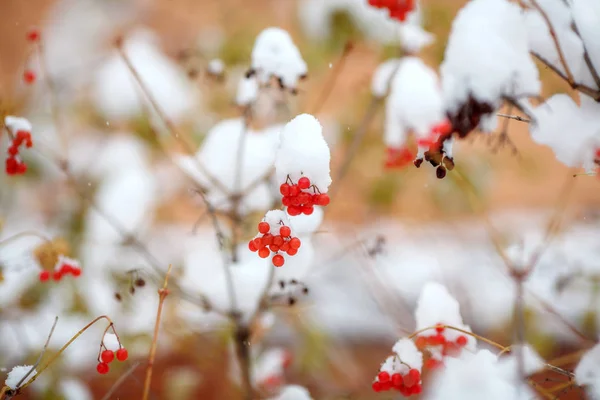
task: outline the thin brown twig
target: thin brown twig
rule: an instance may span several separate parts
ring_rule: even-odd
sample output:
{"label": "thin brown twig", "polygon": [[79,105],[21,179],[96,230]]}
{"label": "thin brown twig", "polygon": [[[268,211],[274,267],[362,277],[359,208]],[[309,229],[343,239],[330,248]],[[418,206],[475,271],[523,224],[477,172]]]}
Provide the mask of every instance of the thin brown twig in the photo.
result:
{"label": "thin brown twig", "polygon": [[147,366],[142,400],[147,400],[150,392],[150,387],[154,363],[158,341],[158,337],[160,325],[161,316],[164,302],[169,293],[167,287],[168,283],[168,279],[172,269],[172,265],[170,265],[165,276],[163,287],[158,290],[159,300],[157,313],[154,330],[154,333]]}
{"label": "thin brown twig", "polygon": [[335,63],[332,70],[329,78],[324,85],[322,90],[314,106],[310,110],[310,114],[316,115],[321,109],[328,99],[330,95],[345,64],[346,59],[354,47],[352,41],[347,41],[344,46],[342,53],[339,58],[338,62]]}
{"label": "thin brown twig", "polygon": [[23,382],[35,369],[39,364],[40,363],[42,358],[46,351],[50,341],[53,334],[58,321],[58,316],[56,316],[50,331],[48,335],[45,343],[38,357],[38,358],[34,364],[27,373],[21,379],[16,385],[16,389],[20,388],[20,387]]}
{"label": "thin brown twig", "polygon": [[512,115],[500,113],[497,113],[496,115],[503,118],[513,119],[514,120],[526,123],[530,123],[531,121],[530,119],[521,117],[516,115]]}
{"label": "thin brown twig", "polygon": [[119,376],[119,377],[111,387],[107,393],[103,396],[101,400],[110,400],[110,398],[114,393],[126,380],[130,375],[132,375],[140,364],[140,362],[135,362],[125,373]]}

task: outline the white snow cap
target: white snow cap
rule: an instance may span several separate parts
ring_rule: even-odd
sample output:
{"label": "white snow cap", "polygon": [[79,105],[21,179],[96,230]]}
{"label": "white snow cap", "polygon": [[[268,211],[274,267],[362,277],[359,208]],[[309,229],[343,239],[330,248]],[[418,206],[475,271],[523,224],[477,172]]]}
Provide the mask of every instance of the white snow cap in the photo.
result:
{"label": "white snow cap", "polygon": [[[227,210],[232,206],[228,195],[237,191],[244,192],[255,183],[254,189],[243,195],[240,212],[263,211],[269,208],[272,199],[267,181],[256,184],[261,178],[266,177],[274,163],[282,125],[273,125],[261,131],[255,131],[245,126],[242,118],[222,120],[210,130],[200,149],[195,156],[196,160],[188,156],[181,156],[175,161],[203,186],[209,189],[207,199],[216,209]],[[198,162],[202,164],[208,174],[220,182],[222,186],[217,186],[199,169]],[[238,149],[241,142],[243,147],[242,157],[238,158]],[[239,172],[239,187],[235,187],[237,173]],[[222,185],[229,193],[223,193]],[[238,167],[241,159],[242,166]]]}
{"label": "white snow cap", "polygon": [[283,183],[287,181],[288,175],[294,183],[304,176],[310,179],[311,183],[315,185],[321,193],[326,193],[331,182],[330,171],[330,151],[322,133],[322,126],[316,118],[309,114],[300,114],[286,124],[281,134],[281,144],[276,156],[275,162],[276,174],[278,182]]}
{"label": "white snow cap", "polygon": [[4,120],[5,125],[14,136],[18,131],[25,131],[31,133],[32,129],[32,125],[26,118],[11,116],[6,116]]}
{"label": "white snow cap", "polygon": [[[405,143],[409,132],[413,131],[417,137],[425,137],[429,135],[433,127],[442,122],[445,118],[442,94],[437,74],[420,59],[416,57],[406,57],[399,61],[398,68],[392,78],[390,92],[386,102],[386,109],[384,139],[387,146],[397,148],[402,147]],[[391,75],[393,72],[383,71]],[[384,69],[389,70],[389,65]]]}
{"label": "white snow cap", "polygon": [[589,392],[596,398],[600,398],[600,345],[597,345],[584,354],[575,370],[575,377],[577,384],[588,387]]}
{"label": "white snow cap", "polygon": [[324,215],[324,211],[322,207],[318,206],[314,206],[314,210],[312,214],[308,215],[302,214],[295,216],[288,216],[292,229],[297,235],[310,235],[316,232],[320,226],[323,220]]}
{"label": "white snow cap", "polygon": [[554,152],[558,160],[569,167],[583,167],[587,169],[593,169],[594,152],[600,145],[600,104],[593,101],[586,96],[582,95],[580,108],[568,95],[561,94],[553,96],[543,104],[535,108],[533,114],[535,121],[530,124],[530,132],[533,140],[540,144],[549,146]]}
{"label": "white snow cap", "polygon": [[282,390],[277,396],[272,398],[271,400],[312,400],[309,391],[305,388],[301,386],[295,385],[286,385]]}
{"label": "white snow cap", "polygon": [[111,351],[116,351],[120,349],[121,347],[119,341],[117,337],[114,333],[107,332],[104,336],[103,339],[103,343],[106,348]]}
{"label": "white snow cap", "polygon": [[446,48],[444,60],[440,68],[443,86],[443,90],[447,111],[456,112],[467,100],[470,94],[479,102],[487,103],[495,107],[500,106],[502,95],[517,98],[537,95],[541,88],[537,69],[529,54],[525,19],[518,6],[506,0],[474,0],[469,2],[458,14],[453,23],[452,29]]}
{"label": "white snow cap", "polygon": [[[598,46],[598,39],[600,23],[600,2],[593,0],[571,0],[571,7],[573,18],[580,34],[591,61],[595,67],[596,71],[600,73],[600,46]],[[583,83],[593,87],[598,87],[588,71],[584,71],[580,77],[579,77]],[[563,52],[566,45],[563,45]]]}
{"label": "white snow cap", "polygon": [[533,391],[519,380],[507,379],[506,375],[502,373],[496,356],[487,350],[480,350],[475,353],[463,352],[459,358],[446,358],[445,367],[439,371],[430,390],[425,397],[426,400],[504,400],[508,399],[521,400],[528,400],[536,397]]}
{"label": "white snow cap", "polygon": [[23,381],[21,385],[25,383],[29,379],[37,374],[37,370],[33,369],[30,374],[29,372],[33,366],[31,365],[24,365],[22,366],[17,366],[13,367],[11,371],[9,372],[7,377],[5,381],[5,385],[9,387],[12,391],[13,390],[17,389],[17,385],[22,379]]}
{"label": "white snow cap", "polygon": [[[413,369],[422,370],[423,362],[423,355],[417,348],[414,342],[410,339],[406,338],[402,338],[395,343],[392,350],[398,357],[401,361],[409,366]],[[400,367],[404,367],[405,370],[394,371],[403,374],[408,373],[408,367],[402,363]]]}
{"label": "white snow cap", "polygon": [[270,228],[269,233],[273,235],[280,235],[280,228],[285,225],[289,227],[292,231],[292,236],[294,236],[293,228],[288,218],[287,214],[284,211],[276,209],[278,210],[271,210],[266,213],[263,220],[269,224]]}
{"label": "white snow cap", "polygon": [[252,103],[257,99],[259,92],[259,84],[255,76],[252,76],[248,78],[244,76],[240,80],[238,84],[236,96],[236,104],[243,106],[248,105]]}
{"label": "white snow cap", "polygon": [[280,78],[284,86],[288,88],[295,88],[299,78],[307,73],[307,66],[294,42],[287,31],[276,27],[272,27],[264,30],[257,36],[251,56],[252,60],[251,66],[262,83],[267,83],[272,76]]}
{"label": "white snow cap", "polygon": [[[526,344],[527,345],[515,345],[511,346],[511,354],[507,356],[500,358],[498,362],[498,367],[505,378],[514,381],[518,381],[519,379],[518,369],[519,357],[522,357],[523,361],[523,371],[526,377],[544,369],[545,363],[541,357],[530,345]],[[522,351],[522,355],[518,353]]]}
{"label": "white snow cap", "polygon": [[414,54],[419,52],[423,48],[431,44],[435,41],[435,36],[432,34],[424,30],[420,24],[420,21],[414,21],[409,19],[404,23],[400,24],[399,34],[401,41],[402,48],[407,52]]}
{"label": "white snow cap", "polygon": [[372,95],[378,98],[382,98],[386,96],[391,86],[392,77],[397,70],[401,61],[401,60],[397,58],[393,58],[385,61],[378,66],[374,72],[371,83],[371,91]]}
{"label": "white snow cap", "polygon": [[[452,296],[444,286],[436,282],[429,282],[423,288],[420,296],[417,302],[417,307],[415,312],[416,324],[416,329],[419,330],[439,324],[447,325],[471,332],[471,328],[464,324],[460,312],[460,304]],[[454,342],[461,336],[465,336],[467,339],[466,349],[474,350],[476,346],[476,340],[472,336],[464,334],[453,329],[445,328],[442,333],[446,340]],[[419,336],[429,336],[436,331],[432,329],[421,333]]]}

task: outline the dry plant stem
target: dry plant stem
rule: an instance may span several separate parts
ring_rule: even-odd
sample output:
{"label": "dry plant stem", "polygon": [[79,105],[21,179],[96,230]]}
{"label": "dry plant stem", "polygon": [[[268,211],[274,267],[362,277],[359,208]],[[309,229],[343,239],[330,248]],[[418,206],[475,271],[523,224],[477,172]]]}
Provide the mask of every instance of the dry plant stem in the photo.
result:
{"label": "dry plant stem", "polygon": [[46,243],[51,244],[52,242],[49,238],[42,234],[36,231],[30,230],[26,230],[10,236],[1,240],[0,241],[0,247],[11,243],[12,242],[25,237],[36,237],[41,239],[46,242]]}
{"label": "dry plant stem", "polygon": [[[600,90],[600,76],[592,62],[585,44],[583,45],[584,52],[584,60],[597,86]],[[571,26],[572,29],[581,40],[581,35],[577,26],[574,21]],[[570,6],[568,3],[565,5]],[[583,44],[583,39],[582,42]]]}
{"label": "dry plant stem", "polygon": [[221,182],[210,174],[202,164],[195,157],[195,151],[183,137],[179,132],[175,124],[171,121],[160,107],[158,103],[144,82],[136,69],[122,47],[118,42],[117,47],[119,54],[125,63],[128,69],[142,90],[155,112],[156,112],[167,128],[172,137],[174,137],[183,147],[190,156],[195,160],[199,170],[210,180],[212,184],[224,193],[228,194],[228,191]]}
{"label": "dry plant stem", "polygon": [[530,123],[531,121],[530,119],[521,117],[516,115],[512,115],[500,113],[497,113],[496,115],[503,118],[513,119],[514,120],[526,123]]}
{"label": "dry plant stem", "polygon": [[325,84],[313,108],[311,108],[309,113],[314,115],[318,113],[326,102],[330,95],[345,64],[347,57],[354,47],[352,41],[347,41],[344,46],[343,51],[339,58],[338,62],[335,63],[332,71],[330,76],[328,80]]}
{"label": "dry plant stem", "polygon": [[243,396],[245,400],[252,400],[254,397],[254,391],[252,386],[251,371],[250,346],[250,341],[251,333],[250,329],[237,318],[234,317],[234,338],[236,354],[241,373]]}
{"label": "dry plant stem", "polygon": [[39,375],[49,367],[77,338],[86,331],[97,322],[103,319],[109,323],[110,328],[113,324],[112,320],[106,315],[103,315],[98,317],[93,320],[80,330],[64,345],[59,349],[57,353],[52,356],[37,372],[37,374],[32,377],[24,384],[18,390],[25,388],[35,381]]}
{"label": "dry plant stem", "polygon": [[516,288],[517,292],[515,298],[513,315],[515,327],[515,342],[519,345],[516,349],[517,369],[518,375],[522,380],[526,380],[524,355],[525,335],[525,327],[524,304],[524,279],[526,279],[526,275],[521,275],[516,278]]}
{"label": "dry plant stem", "polygon": [[56,316],[52,326],[42,350],[35,363],[30,369],[22,378],[17,384],[16,387],[19,388],[23,382],[32,372],[39,364],[40,363],[42,358],[46,351],[58,321],[58,316]]}
{"label": "dry plant stem", "polygon": [[147,366],[142,400],[147,400],[150,393],[150,387],[152,376],[153,368],[157,347],[161,316],[164,302],[169,293],[167,287],[168,283],[168,279],[172,269],[172,265],[169,265],[162,288],[158,290],[159,297],[159,301],[157,313],[154,330],[154,333]]}
{"label": "dry plant stem", "polygon": [[124,374],[122,374],[112,386],[107,393],[103,396],[101,400],[110,400],[115,391],[125,382],[128,377],[132,375],[140,364],[139,362],[135,362]]}
{"label": "dry plant stem", "polygon": [[337,174],[334,179],[335,185],[330,192],[331,197],[334,197],[337,192],[341,182],[346,175],[353,160],[362,142],[368,131],[370,125],[375,116],[381,101],[381,100],[373,96],[362,119],[353,137],[352,142],[345,153],[342,159],[342,164]]}

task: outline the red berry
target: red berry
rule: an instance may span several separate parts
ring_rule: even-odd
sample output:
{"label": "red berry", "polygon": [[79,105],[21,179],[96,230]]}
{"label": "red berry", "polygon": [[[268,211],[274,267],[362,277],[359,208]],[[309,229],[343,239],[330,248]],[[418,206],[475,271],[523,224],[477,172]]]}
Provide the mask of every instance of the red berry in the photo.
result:
{"label": "red berry", "polygon": [[287,207],[288,206],[290,206],[292,202],[291,200],[292,198],[288,196],[284,196],[282,199],[282,204]]}
{"label": "red berry", "polygon": [[298,249],[288,248],[287,253],[288,255],[293,256],[297,254],[298,253]]}
{"label": "red berry", "polygon": [[467,344],[468,340],[466,336],[462,335],[457,338],[456,343],[458,346],[463,347]]}
{"label": "red berry", "polygon": [[326,206],[330,203],[330,199],[329,195],[325,194],[320,194],[318,196],[316,204],[320,206]]}
{"label": "red berry", "polygon": [[278,248],[280,247],[273,244],[268,246],[270,247],[269,248],[271,252],[278,252],[280,248]]}
{"label": "red berry", "polygon": [[18,146],[17,146],[14,144],[8,148],[8,154],[12,156],[16,156],[19,152]]}
{"label": "red berry", "polygon": [[372,387],[373,391],[377,392],[381,392],[382,390],[380,382],[376,381],[372,383]]}
{"label": "red berry", "polygon": [[390,381],[386,381],[388,382],[381,383],[381,388],[383,391],[387,391],[391,389],[392,387],[392,382]]}
{"label": "red berry", "polygon": [[41,271],[39,275],[39,280],[42,282],[48,281],[50,277],[50,273],[51,272],[43,270],[45,271]]}
{"label": "red berry", "polygon": [[302,207],[302,213],[306,215],[310,215],[312,214],[314,210],[313,206],[306,206]]}
{"label": "red berry", "polygon": [[308,193],[303,193],[305,192],[301,193],[297,196],[299,204],[300,205],[304,205],[308,203],[311,199],[312,196]]}
{"label": "red berry", "polygon": [[442,333],[444,330],[445,329],[443,325],[441,324],[436,325],[436,328],[435,328],[438,333]]}
{"label": "red berry", "polygon": [[289,254],[290,246],[289,247],[289,242],[285,242],[280,246],[280,250]]}
{"label": "red berry", "polygon": [[595,157],[596,159],[600,159],[600,148],[597,148],[595,151]]}
{"label": "red berry", "polygon": [[424,337],[420,336],[416,339],[415,343],[416,347],[420,349],[423,349],[427,344],[427,339]]}
{"label": "red berry", "polygon": [[252,240],[257,250],[258,250],[264,247],[262,243],[262,238],[258,238],[258,237]]}
{"label": "red berry", "polygon": [[61,265],[60,270],[61,274],[66,275],[70,274],[74,268],[69,264],[66,263]]}
{"label": "red berry", "polygon": [[270,225],[266,222],[260,222],[258,225],[258,229],[260,233],[265,234],[269,232],[270,230]]}
{"label": "red berry", "polygon": [[109,371],[109,365],[106,363],[102,362],[97,365],[97,372],[101,374],[107,374]]}
{"label": "red berry", "polygon": [[289,196],[290,194],[290,185],[286,183],[282,183],[284,184],[280,185],[280,191],[281,195],[285,196]]}
{"label": "red berry", "polygon": [[426,368],[431,369],[435,369],[440,367],[444,364],[442,362],[433,358],[429,358],[424,364]]}
{"label": "red berry", "polygon": [[301,244],[301,242],[299,238],[295,237],[289,241],[290,248],[297,250],[300,248]]}
{"label": "red berry", "polygon": [[114,360],[115,356],[114,352],[110,350],[103,350],[101,354],[101,359],[103,363],[110,363]]}
{"label": "red berry", "polygon": [[265,247],[262,247],[258,252],[259,257],[263,258],[267,258],[270,254],[270,250]]}
{"label": "red berry", "polygon": [[402,375],[398,373],[394,373],[391,378],[392,383],[394,387],[398,389],[403,386],[403,380]]}
{"label": "red berry", "polygon": [[25,83],[30,84],[34,83],[36,79],[36,76],[34,72],[30,70],[26,70],[23,74],[23,78],[25,82]]}
{"label": "red berry", "polygon": [[254,242],[254,240],[250,240],[248,246],[250,251],[255,252],[258,250]]}
{"label": "red berry", "polygon": [[407,373],[404,377],[404,383],[406,387],[411,387],[419,383],[420,379],[420,372],[416,369],[412,368],[414,369],[409,370],[408,375]]}
{"label": "red berry", "polygon": [[128,351],[124,348],[120,348],[120,349],[116,351],[116,356],[119,361],[123,361],[127,360],[128,356]]}
{"label": "red berry", "polygon": [[296,185],[291,185],[290,187],[290,191],[289,195],[292,197],[294,197],[298,196],[301,191],[299,187]]}
{"label": "red berry", "polygon": [[75,277],[77,277],[81,275],[82,271],[80,268],[73,267],[75,268],[72,268],[71,274]]}
{"label": "red berry", "polygon": [[58,281],[62,278],[62,274],[61,271],[54,271],[52,276],[53,278],[53,280]]}
{"label": "red berry", "polygon": [[291,216],[296,216],[301,214],[301,207],[293,205],[289,205],[291,206],[287,207],[287,213]]}
{"label": "red berry", "polygon": [[311,184],[310,180],[306,177],[301,177],[298,181],[298,187],[301,189],[307,189],[309,188]]}
{"label": "red berry", "polygon": [[282,226],[280,229],[280,235],[283,237],[289,237],[291,234],[291,228],[288,226]]}
{"label": "red berry", "polygon": [[278,254],[274,256],[272,260],[274,266],[276,267],[280,267],[284,265],[285,260],[283,256]]}
{"label": "red berry", "polygon": [[38,29],[32,29],[28,31],[26,35],[26,39],[31,42],[35,42],[39,41],[41,35]]}
{"label": "red berry", "polygon": [[380,373],[379,371],[378,378],[379,382],[384,383],[388,382],[390,379],[390,375],[389,373],[385,371],[381,371]]}
{"label": "red berry", "polygon": [[270,234],[265,234],[262,238],[261,240],[263,247],[266,246],[273,244],[274,236]]}
{"label": "red berry", "polygon": [[414,385],[411,389],[411,394],[420,394],[422,391],[422,385],[418,384],[416,385]]}
{"label": "red berry", "polygon": [[[283,245],[284,241],[283,237],[281,235],[277,235],[273,237],[273,245],[280,247]],[[281,233],[281,230],[280,231]]]}

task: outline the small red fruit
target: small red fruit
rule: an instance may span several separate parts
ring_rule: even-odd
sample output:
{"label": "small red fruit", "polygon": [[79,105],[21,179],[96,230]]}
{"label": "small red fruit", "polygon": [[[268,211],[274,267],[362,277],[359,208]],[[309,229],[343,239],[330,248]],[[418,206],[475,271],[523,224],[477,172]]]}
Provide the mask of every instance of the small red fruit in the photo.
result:
{"label": "small red fruit", "polygon": [[299,187],[296,185],[292,185],[291,187],[290,185],[290,190],[289,195],[293,197],[298,196],[301,191]]}
{"label": "small red fruit", "polygon": [[297,254],[299,250],[288,247],[287,252],[288,255],[293,256]]}
{"label": "small red fruit", "polygon": [[280,247],[273,244],[272,244],[268,246],[271,252],[278,252],[280,248],[278,248]]}
{"label": "small red fruit", "polygon": [[128,351],[124,348],[120,348],[120,349],[116,351],[116,356],[119,361],[123,361],[127,360],[128,356]]}
{"label": "small red fruit", "polygon": [[456,341],[456,344],[462,347],[463,347],[467,344],[468,340],[466,336],[462,335],[458,337]]}
{"label": "small red fruit", "polygon": [[289,237],[291,234],[291,228],[287,226],[282,226],[280,229],[280,235],[283,237]]}
{"label": "small red fruit", "polygon": [[264,247],[262,243],[262,238],[256,238],[254,239],[253,240],[254,246],[258,249],[262,249],[260,248]]}
{"label": "small red fruit", "polygon": [[329,195],[325,194],[319,194],[317,200],[317,205],[322,206],[326,206],[330,203],[330,199]]}
{"label": "small red fruit", "polygon": [[280,267],[284,265],[285,261],[284,257],[281,255],[278,254],[274,256],[272,260],[274,266],[276,267]]}
{"label": "small red fruit", "polygon": [[267,258],[270,254],[270,250],[268,248],[264,247],[262,247],[258,252],[259,257],[263,258]]}
{"label": "small red fruit", "polygon": [[35,29],[32,29],[28,31],[26,35],[26,39],[31,42],[35,42],[39,41],[41,35],[40,34],[39,30]]}
{"label": "small red fruit", "polygon": [[250,240],[248,246],[250,251],[255,252],[258,250],[254,242],[254,240]]}
{"label": "small red fruit", "polygon": [[290,185],[286,183],[282,183],[284,184],[280,185],[280,191],[281,195],[285,196],[289,196],[290,194]]}
{"label": "small red fruit", "polygon": [[301,177],[298,181],[298,187],[301,189],[307,189],[309,188],[311,184],[310,180],[306,177]]}
{"label": "small red fruit", "polygon": [[69,264],[62,264],[62,267],[61,265],[60,270],[63,275],[67,275],[71,273],[73,269],[73,267]]}
{"label": "small red fruit", "polygon": [[62,278],[62,272],[60,271],[54,271],[52,276],[53,280],[58,281]]}
{"label": "small red fruit", "polygon": [[303,206],[302,209],[302,213],[306,215],[310,215],[312,214],[314,210],[313,206]]}
{"label": "small red fruit", "polygon": [[110,363],[114,360],[115,356],[114,352],[110,350],[104,350],[101,354],[101,358],[102,362],[107,364]]}
{"label": "small red fruit", "polygon": [[23,74],[23,78],[25,82],[25,83],[30,84],[34,83],[36,79],[36,76],[34,72],[30,70],[26,70]]}
{"label": "small red fruit", "polygon": [[39,280],[42,282],[48,281],[50,277],[50,272],[48,271],[41,271],[39,275]]}
{"label": "small red fruit", "polygon": [[102,362],[97,365],[97,372],[101,374],[107,374],[109,371],[109,365],[106,363]]}
{"label": "small red fruit", "polygon": [[264,234],[268,233],[270,229],[270,225],[266,222],[260,222],[258,225],[258,229],[260,233]]}
{"label": "small red fruit", "polygon": [[404,383],[406,387],[411,387],[419,383],[420,379],[420,372],[416,369],[412,368],[414,369],[409,370],[408,375],[407,373],[404,377]]}
{"label": "small red fruit", "polygon": [[301,214],[301,207],[292,205],[290,205],[287,209],[287,213],[291,216],[296,216]]}
{"label": "small red fruit", "polygon": [[380,373],[379,371],[378,378],[379,382],[384,383],[388,382],[390,379],[390,375],[389,373],[385,371],[381,371]]}
{"label": "small red fruit", "polygon": [[75,277],[77,277],[81,275],[82,271],[80,268],[73,267],[75,268],[72,268],[71,274]]}
{"label": "small red fruit", "polygon": [[392,383],[394,387],[398,389],[403,386],[403,378],[401,374],[399,373],[394,373],[391,378]]}
{"label": "small red fruit", "polygon": [[289,245],[291,249],[293,249],[297,250],[300,248],[301,244],[301,242],[299,238],[295,237],[289,241]]}
{"label": "small red fruit", "polygon": [[427,344],[427,339],[424,337],[420,336],[416,339],[415,344],[418,349],[423,349]]}
{"label": "small red fruit", "polygon": [[[273,245],[280,247],[283,245],[284,241],[283,237],[280,235],[275,235],[273,239]],[[280,232],[281,234],[281,229]]]}
{"label": "small red fruit", "polygon": [[273,235],[269,234],[265,234],[262,238],[261,241],[263,245],[264,246],[268,246],[272,244],[274,239]]}
{"label": "small red fruit", "polygon": [[373,391],[377,392],[381,392],[382,390],[380,382],[376,381],[372,383],[372,387]]}

